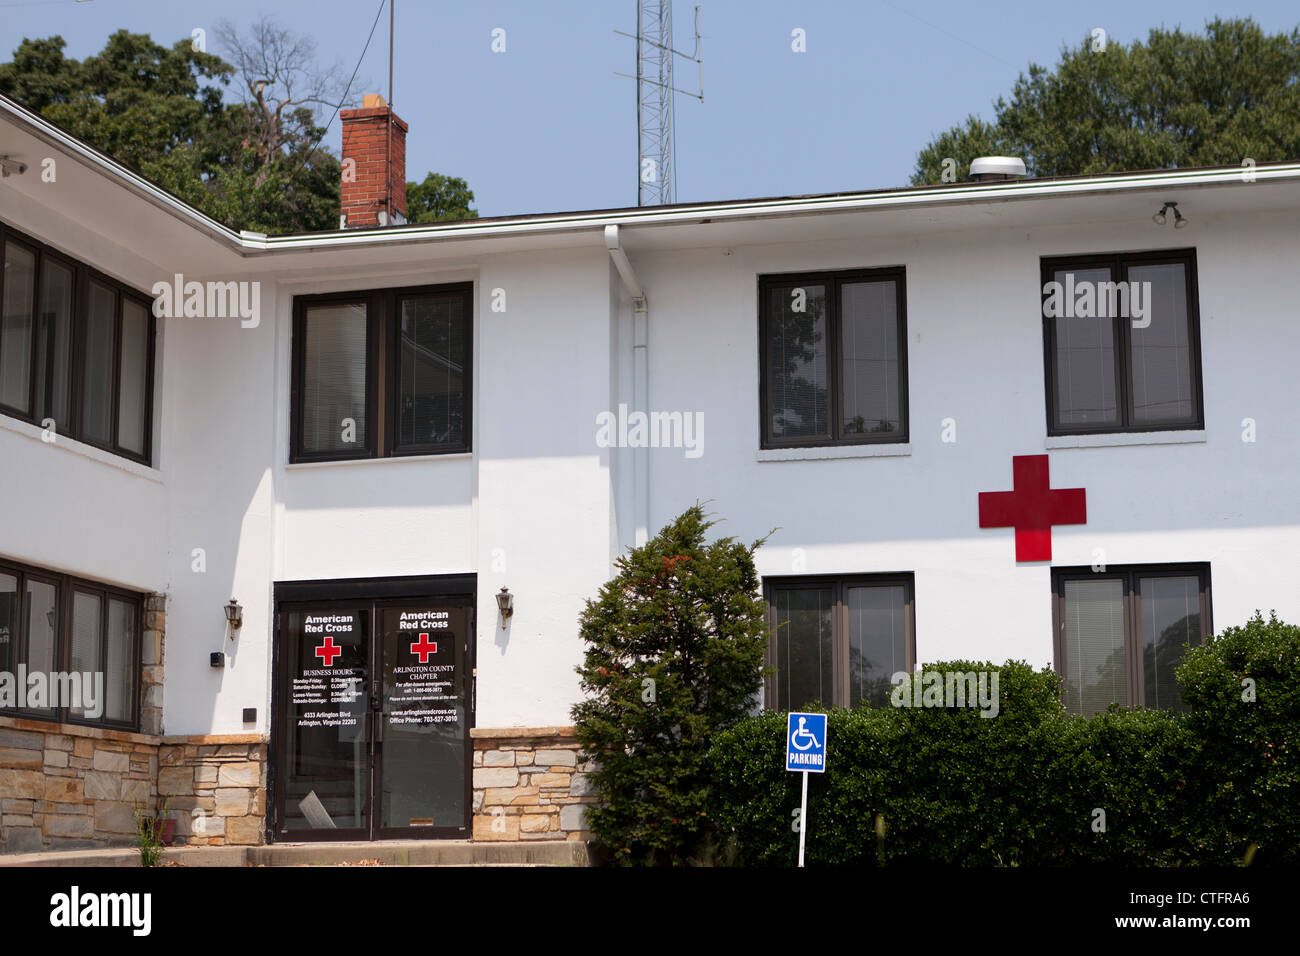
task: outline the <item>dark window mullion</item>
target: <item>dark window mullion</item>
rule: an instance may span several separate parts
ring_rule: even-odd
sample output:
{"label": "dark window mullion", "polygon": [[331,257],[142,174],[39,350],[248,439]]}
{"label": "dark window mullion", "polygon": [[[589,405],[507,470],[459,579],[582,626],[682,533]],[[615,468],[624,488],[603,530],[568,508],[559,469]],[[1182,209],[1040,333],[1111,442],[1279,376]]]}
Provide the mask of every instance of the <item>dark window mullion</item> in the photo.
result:
{"label": "dark window mullion", "polygon": [[303,454],[304,424],[305,363],[306,303],[301,299],[295,299],[292,312],[291,339],[291,410],[290,462],[302,460]]}
{"label": "dark window mullion", "polygon": [[896,384],[898,390],[900,427],[903,439],[910,442],[911,433],[910,422],[910,405],[908,365],[908,356],[906,298],[906,274],[901,272],[893,278],[896,305],[896,318],[899,366]]}
{"label": "dark window mullion", "polygon": [[31,304],[31,334],[29,344],[29,406],[31,421],[39,427],[42,420],[37,400],[37,358],[40,333],[40,307],[42,288],[42,275],[45,257],[42,248],[33,249],[34,255],[33,292]]}
{"label": "dark window mullion", "polygon": [[[158,319],[154,314],[151,302],[143,304],[148,308],[146,324],[146,348],[144,374],[145,399],[144,404],[144,433],[143,452],[145,464],[153,467],[155,463],[153,452],[154,402],[155,380],[155,365],[157,354],[157,325]],[[138,714],[134,724],[139,726]]]}
{"label": "dark window mullion", "polygon": [[774,709],[776,701],[775,694],[775,646],[776,642],[773,637],[775,633],[775,610],[773,602],[770,598],[765,602],[766,608],[765,618],[769,637],[765,655],[765,663],[767,670],[763,681],[764,709]]}
{"label": "dark window mullion", "polygon": [[88,321],[89,295],[89,283],[84,269],[79,262],[73,269],[73,304],[69,335],[68,431],[69,437],[80,440],[82,425],[82,403],[84,399],[84,373],[85,365],[83,353],[86,339],[85,326]]}
{"label": "dark window mullion", "polygon": [[129,657],[129,663],[132,669],[132,700],[130,708],[132,726],[138,728],[142,726],[141,716],[143,688],[143,635],[145,628],[145,599],[135,598],[135,625]]}
{"label": "dark window mullion", "polygon": [[1199,282],[1195,256],[1187,257],[1185,268],[1186,284],[1186,300],[1188,304],[1187,320],[1189,324],[1192,372],[1195,389],[1197,423],[1201,428],[1205,427],[1203,366],[1202,362],[1201,329],[1199,301]]}
{"label": "dark window mullion", "polygon": [[[3,314],[6,284],[5,279],[8,243],[8,236],[0,230],[0,322],[3,322]],[[3,335],[0,335],[0,369],[3,369],[4,348]],[[6,408],[1,403],[0,410]],[[3,414],[11,414],[5,410]]]}
{"label": "dark window mullion", "polygon": [[1210,571],[1207,566],[1199,572],[1200,581],[1199,602],[1201,613],[1200,637],[1203,644],[1213,633],[1212,610],[1210,592]]}
{"label": "dark window mullion", "polygon": [[769,365],[768,342],[770,319],[768,304],[768,286],[760,279],[758,283],[757,300],[758,298],[759,364],[760,447],[769,447],[773,441],[770,429],[770,415],[771,393],[768,370]]}
{"label": "dark window mullion", "polygon": [[108,444],[118,454],[122,453],[119,443],[121,378],[122,370],[121,355],[125,302],[125,296],[120,288],[114,287],[115,301],[114,328],[110,362],[111,366],[110,422],[108,431],[110,438]]}
{"label": "dark window mullion", "polygon": [[843,443],[842,421],[844,404],[842,374],[842,333],[840,309],[841,284],[839,280],[828,275],[824,284],[826,305],[827,365],[828,414],[827,433],[830,442],[837,445]]}
{"label": "dark window mullion", "polygon": [[[1111,320],[1114,324],[1116,348],[1116,384],[1119,392],[1117,405],[1120,415],[1120,427],[1124,430],[1133,430],[1135,420],[1132,353],[1131,319],[1113,315]],[[1111,267],[1111,281],[1128,282],[1128,265],[1121,257],[1116,257]]]}
{"label": "dark window mullion", "polygon": [[1040,279],[1038,300],[1039,306],[1039,316],[1042,324],[1044,348],[1045,385],[1049,435],[1059,433],[1061,429],[1058,393],[1060,372],[1057,363],[1057,354],[1055,320],[1044,314],[1045,304],[1042,288],[1050,282],[1055,280],[1055,269],[1044,260],[1040,264]]}
{"label": "dark window mullion", "polygon": [[383,312],[380,325],[382,340],[380,350],[380,381],[377,392],[382,410],[383,428],[377,432],[382,437],[383,445],[379,452],[380,457],[390,457],[400,445],[399,424],[400,420],[401,341],[400,322],[401,302],[396,290],[389,290],[384,297]]}
{"label": "dark window mullion", "polygon": [[367,381],[367,402],[374,398],[374,410],[370,413],[374,422],[374,457],[384,458],[389,455],[393,446],[389,439],[389,429],[392,423],[392,406],[388,398],[390,380],[396,377],[389,354],[393,308],[395,293],[392,289],[372,295],[369,309],[375,313],[374,320],[370,327],[374,340],[370,348],[373,379]]}
{"label": "dark window mullion", "polygon": [[1065,683],[1068,677],[1069,667],[1066,636],[1067,610],[1065,599],[1065,580],[1063,575],[1052,573],[1053,587],[1052,598],[1053,602],[1054,646],[1056,654],[1055,666],[1058,675],[1061,679],[1060,693],[1063,698],[1067,689]]}
{"label": "dark window mullion", "polygon": [[1143,707],[1142,662],[1142,627],[1139,585],[1139,574],[1135,571],[1129,571],[1124,573],[1125,629],[1125,651],[1128,662],[1128,698],[1126,705],[1130,708]]}
{"label": "dark window mullion", "polygon": [[[29,616],[27,609],[27,574],[21,570],[15,568],[12,572],[16,580],[15,590],[14,635],[15,654],[13,662],[16,671],[18,663],[27,663],[30,659],[30,641],[28,633],[27,620]],[[14,712],[20,713],[26,708],[19,708],[16,701]]]}
{"label": "dark window mullion", "polygon": [[[55,658],[58,667],[66,673],[71,672],[72,616],[73,590],[72,579],[68,576],[62,576],[58,579],[56,605],[59,610],[59,616],[55,639]],[[60,706],[56,711],[56,719],[62,723],[67,722],[69,716],[67,706]]]}
{"label": "dark window mullion", "polygon": [[101,623],[99,635],[98,660],[98,672],[104,675],[104,688],[105,700],[100,702],[101,707],[105,707],[105,712],[101,714],[101,719],[107,720],[106,706],[107,686],[110,675],[107,670],[107,650],[109,639],[108,633],[109,623],[109,596],[106,591],[101,593],[100,599],[101,605]]}
{"label": "dark window mullion", "polygon": [[849,632],[848,607],[845,584],[841,581],[836,583],[832,591],[834,604],[834,612],[832,616],[832,676],[833,682],[832,705],[836,708],[847,708],[851,693],[848,663],[849,655]]}

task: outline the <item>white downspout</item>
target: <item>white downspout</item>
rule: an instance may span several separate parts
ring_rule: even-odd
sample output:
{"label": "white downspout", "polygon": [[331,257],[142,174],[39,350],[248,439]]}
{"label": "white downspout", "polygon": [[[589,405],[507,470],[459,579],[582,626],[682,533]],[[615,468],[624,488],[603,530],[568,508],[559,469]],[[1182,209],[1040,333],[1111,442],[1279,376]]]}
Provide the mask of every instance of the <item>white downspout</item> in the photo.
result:
{"label": "white downspout", "polygon": [[[619,225],[606,225],[604,230],[606,246],[613,264],[620,276],[633,304],[633,365],[632,410],[648,414],[648,306],[645,294],[620,243]],[[634,543],[638,547],[648,542],[649,516],[649,449],[644,446],[631,448],[633,463],[633,499]]]}

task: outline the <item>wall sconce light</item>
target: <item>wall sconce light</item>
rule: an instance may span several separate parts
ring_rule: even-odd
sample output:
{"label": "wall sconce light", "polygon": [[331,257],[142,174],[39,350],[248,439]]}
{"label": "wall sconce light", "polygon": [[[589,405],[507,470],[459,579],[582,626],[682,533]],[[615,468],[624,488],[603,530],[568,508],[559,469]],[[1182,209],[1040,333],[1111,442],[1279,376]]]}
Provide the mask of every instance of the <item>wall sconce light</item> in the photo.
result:
{"label": "wall sconce light", "polygon": [[242,627],[242,606],[238,604],[234,597],[224,607],[225,615],[230,628],[230,636],[232,640],[236,637],[236,632]]}
{"label": "wall sconce light", "polygon": [[1166,210],[1172,208],[1175,219],[1175,228],[1183,228],[1188,224],[1189,220],[1184,217],[1179,210],[1176,202],[1168,201],[1163,204],[1161,209],[1152,217],[1154,223],[1158,225],[1165,225],[1167,221]]}
{"label": "wall sconce light", "polygon": [[497,594],[496,598],[502,621],[502,628],[506,626],[506,620],[512,616],[513,612],[513,596],[504,585]]}

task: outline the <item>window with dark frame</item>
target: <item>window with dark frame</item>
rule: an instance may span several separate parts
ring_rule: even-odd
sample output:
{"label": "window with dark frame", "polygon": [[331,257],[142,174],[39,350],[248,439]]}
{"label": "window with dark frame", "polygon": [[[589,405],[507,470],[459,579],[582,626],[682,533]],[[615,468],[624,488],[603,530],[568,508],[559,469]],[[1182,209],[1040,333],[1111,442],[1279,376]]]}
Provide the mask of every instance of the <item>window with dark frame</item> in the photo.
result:
{"label": "window with dark frame", "polygon": [[58,707],[0,707],[0,714],[131,730],[139,729],[138,714],[143,614],[143,597],[138,593],[7,561],[0,561],[0,671],[17,676],[21,666],[28,675],[35,673],[103,674],[102,698],[96,704],[101,713],[96,717],[61,700]]}
{"label": "window with dark frame", "polygon": [[763,276],[759,277],[761,447],[780,448],[908,442],[905,269],[897,268]]}
{"label": "window with dark frame", "polygon": [[56,434],[81,441],[147,465],[151,463],[151,439],[155,325],[150,298],[5,225],[0,224],[0,413],[43,427],[51,419]]}
{"label": "window with dark frame", "polygon": [[1063,699],[1068,712],[1088,716],[1104,711],[1111,704],[1178,711],[1185,709],[1173,674],[1190,646],[1198,646],[1212,633],[1209,565],[1205,564],[1159,564],[1109,567],[1096,573],[1088,567],[1052,569],[1055,668],[1063,680]]}
{"label": "window with dark frame", "polygon": [[888,706],[892,674],[911,670],[916,660],[912,574],[833,576],[810,576],[764,579],[764,594],[768,606],[769,634],[768,664],[775,672],[766,681],[765,698],[767,709],[798,710],[811,703],[837,707],[854,707],[864,703],[877,707]]}
{"label": "window with dark frame", "polygon": [[[1195,249],[1150,252],[1043,258],[1041,266],[1048,430],[1050,435],[1140,432],[1202,428],[1204,424]],[[1131,298],[1135,283],[1141,299]],[[1140,303],[1145,314],[1137,316],[1135,306]]]}
{"label": "window with dark frame", "polygon": [[465,452],[470,450],[472,378],[472,283],[296,297],[294,310],[291,462],[305,462]]}

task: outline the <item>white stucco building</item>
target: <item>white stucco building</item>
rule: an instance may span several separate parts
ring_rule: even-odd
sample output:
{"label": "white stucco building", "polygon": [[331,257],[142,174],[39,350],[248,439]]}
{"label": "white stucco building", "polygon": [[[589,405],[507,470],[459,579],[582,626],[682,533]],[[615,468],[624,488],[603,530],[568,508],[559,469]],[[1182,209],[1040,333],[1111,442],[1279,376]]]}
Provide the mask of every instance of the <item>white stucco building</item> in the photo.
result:
{"label": "white stucco building", "polygon": [[[104,713],[25,707],[0,711],[0,850],[116,840],[129,807],[164,793],[195,841],[423,835],[539,839],[579,835],[584,786],[564,730],[579,692],[577,617],[625,551],[699,499],[726,521],[719,531],[750,541],[778,528],[758,556],[775,628],[767,705],[854,704],[918,661],[1023,659],[1066,675],[1068,707],[1091,712],[1109,702],[1177,706],[1171,672],[1182,644],[1264,610],[1300,619],[1295,275],[1300,274],[1300,164],[1146,172],[1055,180],[1013,180],[806,197],[380,227],[354,212],[339,232],[268,237],[230,231],[10,101],[0,98],[0,153],[27,167],[0,180],[0,236],[5,258],[0,368],[0,669],[105,671]],[[1045,283],[1138,283],[1127,315],[1044,317]],[[692,430],[672,447],[606,447],[600,422],[621,409],[680,414]],[[203,315],[149,316],[157,284],[203,283]],[[207,283],[246,283],[243,314],[214,315]],[[493,790],[539,797],[530,815],[493,811]],[[233,597],[243,612],[233,638],[223,609]],[[382,106],[347,117],[355,125],[388,113]],[[502,587],[514,598],[508,619],[497,608]]]}

